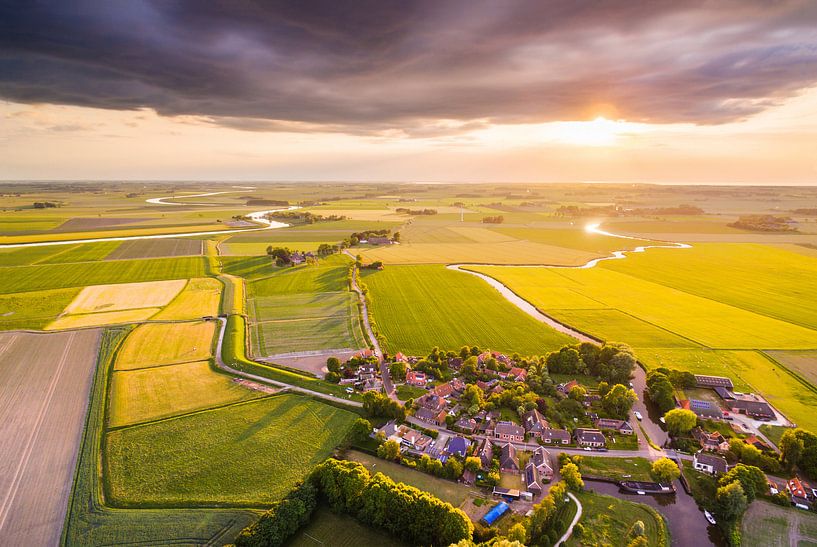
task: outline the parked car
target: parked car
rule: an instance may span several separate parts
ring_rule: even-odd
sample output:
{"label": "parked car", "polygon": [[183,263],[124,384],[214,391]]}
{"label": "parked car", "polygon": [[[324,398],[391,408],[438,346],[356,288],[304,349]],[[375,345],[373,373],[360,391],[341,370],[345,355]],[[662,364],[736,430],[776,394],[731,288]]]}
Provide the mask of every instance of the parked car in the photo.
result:
{"label": "parked car", "polygon": [[635,416],[637,420],[642,421],[643,418],[640,412],[638,411],[634,411],[634,416]]}

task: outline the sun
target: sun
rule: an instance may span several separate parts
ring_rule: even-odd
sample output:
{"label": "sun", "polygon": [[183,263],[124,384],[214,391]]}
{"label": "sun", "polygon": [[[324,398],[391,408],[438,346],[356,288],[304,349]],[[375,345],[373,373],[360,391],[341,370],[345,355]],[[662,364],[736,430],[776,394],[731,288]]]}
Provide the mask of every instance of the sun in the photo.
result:
{"label": "sun", "polygon": [[557,141],[567,144],[596,147],[612,146],[617,142],[621,132],[625,130],[625,123],[609,120],[600,116],[591,121],[561,122],[556,123],[554,135]]}

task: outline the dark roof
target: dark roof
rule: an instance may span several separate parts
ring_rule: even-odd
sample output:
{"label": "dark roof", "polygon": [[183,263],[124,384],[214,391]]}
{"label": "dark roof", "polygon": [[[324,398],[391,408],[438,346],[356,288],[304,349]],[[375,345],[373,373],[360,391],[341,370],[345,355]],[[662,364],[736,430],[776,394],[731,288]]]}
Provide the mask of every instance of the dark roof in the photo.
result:
{"label": "dark roof", "polygon": [[563,429],[552,429],[548,428],[543,431],[542,436],[544,438],[549,439],[570,440],[570,434],[567,430]]}
{"label": "dark roof", "polygon": [[550,460],[548,451],[543,447],[538,447],[533,453],[531,460],[532,463],[538,467],[545,465],[550,466]]}
{"label": "dark roof", "polygon": [[457,436],[450,439],[448,443],[447,448],[448,453],[457,455],[461,456],[465,456],[467,450],[471,443],[467,438]]}
{"label": "dark roof", "polygon": [[501,421],[496,424],[495,429],[495,433],[500,435],[504,434],[507,435],[524,436],[525,431],[522,427],[507,421]]}
{"label": "dark roof", "polygon": [[732,407],[744,410],[750,415],[757,416],[769,417],[773,418],[775,415],[771,407],[768,403],[760,401],[756,401],[736,400],[731,403]]}
{"label": "dark roof", "polygon": [[733,383],[730,378],[717,376],[701,375],[695,375],[696,382],[698,387],[724,387],[732,390],[734,387]]}
{"label": "dark roof", "polygon": [[725,473],[728,469],[727,461],[722,457],[701,451],[695,454],[695,458],[699,463],[713,467],[714,471],[720,473]]}
{"label": "dark roof", "polygon": [[502,451],[500,457],[500,468],[518,468],[517,453],[516,449],[511,443],[507,443],[502,447]]}
{"label": "dark roof", "polygon": [[576,438],[581,441],[605,443],[606,439],[604,435],[601,431],[595,429],[581,428],[577,428],[575,431]]}
{"label": "dark roof", "polygon": [[735,395],[728,389],[723,387],[715,387],[714,390],[722,399],[727,400],[731,400],[736,399]]}
{"label": "dark roof", "polygon": [[525,468],[524,471],[526,485],[528,490],[535,489],[541,491],[541,487],[538,483],[539,479],[537,467],[532,463],[528,463]]}

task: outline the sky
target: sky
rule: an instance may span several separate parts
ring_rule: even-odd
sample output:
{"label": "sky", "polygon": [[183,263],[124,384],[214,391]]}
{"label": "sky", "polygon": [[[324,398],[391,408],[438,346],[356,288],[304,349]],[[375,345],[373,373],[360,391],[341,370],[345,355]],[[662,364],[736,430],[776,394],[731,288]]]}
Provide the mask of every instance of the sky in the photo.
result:
{"label": "sky", "polygon": [[71,180],[90,179],[465,181],[516,182],[580,181],[749,184],[817,184],[817,1],[799,1],[484,1],[480,0],[402,1],[197,2],[193,0],[0,2],[0,180]]}

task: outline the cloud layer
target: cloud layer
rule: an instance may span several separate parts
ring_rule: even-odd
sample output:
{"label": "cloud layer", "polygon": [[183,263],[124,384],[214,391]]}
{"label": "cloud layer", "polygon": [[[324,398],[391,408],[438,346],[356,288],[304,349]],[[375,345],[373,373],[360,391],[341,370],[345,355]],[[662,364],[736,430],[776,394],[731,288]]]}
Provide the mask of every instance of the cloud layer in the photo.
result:
{"label": "cloud layer", "polygon": [[199,115],[225,126],[255,131],[342,131],[356,133],[399,133],[422,136],[467,129],[490,123],[530,123],[591,118],[598,115],[654,123],[686,122],[715,124],[739,120],[817,83],[817,2],[668,2],[388,1],[223,2],[114,0],[106,1],[0,3],[0,98],[23,103],[53,103],[116,109],[152,108],[164,115]]}

